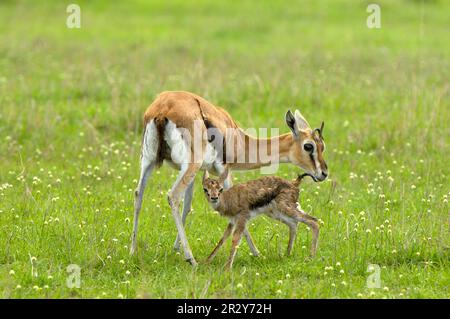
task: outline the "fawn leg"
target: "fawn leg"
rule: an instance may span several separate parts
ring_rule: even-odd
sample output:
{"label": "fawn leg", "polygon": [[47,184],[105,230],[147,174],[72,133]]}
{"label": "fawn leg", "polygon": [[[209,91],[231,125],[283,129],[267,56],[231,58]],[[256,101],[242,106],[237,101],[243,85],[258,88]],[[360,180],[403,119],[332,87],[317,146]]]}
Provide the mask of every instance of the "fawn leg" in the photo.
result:
{"label": "fawn leg", "polygon": [[295,240],[297,232],[297,224],[295,223],[289,223],[291,224],[287,224],[289,228],[290,232],[289,237],[289,241],[287,251],[287,256],[290,256],[292,251],[292,250]]}
{"label": "fawn leg", "polygon": [[253,240],[249,232],[247,227],[246,226],[243,233],[246,239],[248,245],[253,256],[258,257],[259,257],[259,252],[253,241]]}
{"label": "fawn leg", "polygon": [[315,221],[311,219],[309,219],[304,221],[304,223],[308,225],[311,228],[312,232],[312,238],[311,251],[311,255],[313,258],[316,254],[318,244],[319,228],[319,224]]}
{"label": "fawn leg", "polygon": [[246,220],[244,219],[240,219],[235,223],[235,228],[233,234],[231,250],[230,255],[226,264],[225,265],[225,270],[231,270],[234,260],[236,254],[236,250],[238,245],[241,241],[242,235],[245,229]]}
{"label": "fawn leg", "polygon": [[287,249],[287,257],[291,254],[296,237],[297,233],[297,225],[298,221],[285,213],[284,214],[284,210],[279,209],[281,210],[276,211],[275,214],[268,214],[268,216],[278,220],[282,222],[288,226],[290,231],[289,236],[289,241]]}
{"label": "fawn leg", "polygon": [[[248,244],[249,248],[254,257],[259,257],[259,252],[247,228],[245,228],[244,233],[245,238]],[[232,187],[232,177],[230,172],[224,182],[224,189],[228,189]],[[217,162],[215,165],[216,170],[221,174],[222,174],[224,170],[224,166],[222,165],[217,165]]]}
{"label": "fawn leg", "polygon": [[214,249],[211,253],[206,260],[207,263],[211,262],[212,260],[216,255],[219,250],[231,233],[233,228],[233,224],[230,222],[227,227],[222,237]]}
{"label": "fawn leg", "polygon": [[318,243],[319,229],[319,224],[317,221],[317,219],[309,215],[304,212],[297,209],[297,207],[290,205],[280,204],[280,208],[285,214],[299,222],[301,222],[307,225],[311,228],[312,233],[311,256],[315,257]]}

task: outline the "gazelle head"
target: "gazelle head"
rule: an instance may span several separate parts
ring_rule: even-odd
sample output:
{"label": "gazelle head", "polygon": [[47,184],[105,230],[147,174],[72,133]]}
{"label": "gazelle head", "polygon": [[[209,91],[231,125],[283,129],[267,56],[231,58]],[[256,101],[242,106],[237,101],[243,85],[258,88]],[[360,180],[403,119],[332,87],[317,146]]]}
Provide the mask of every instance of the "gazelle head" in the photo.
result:
{"label": "gazelle head", "polygon": [[292,132],[294,142],[289,151],[289,160],[296,165],[300,166],[307,173],[312,177],[314,181],[322,181],[326,179],[328,175],[328,170],[327,165],[323,157],[323,153],[325,150],[325,143],[322,135],[323,133],[324,123],[323,121],[320,128],[312,129],[309,124],[297,109],[294,114],[289,109],[286,115],[286,123]]}
{"label": "gazelle head", "polygon": [[209,203],[214,207],[218,206],[220,202],[220,198],[222,193],[224,189],[224,182],[228,175],[228,168],[223,172],[216,181],[216,179],[209,178],[209,173],[205,169],[202,182],[204,193]]}

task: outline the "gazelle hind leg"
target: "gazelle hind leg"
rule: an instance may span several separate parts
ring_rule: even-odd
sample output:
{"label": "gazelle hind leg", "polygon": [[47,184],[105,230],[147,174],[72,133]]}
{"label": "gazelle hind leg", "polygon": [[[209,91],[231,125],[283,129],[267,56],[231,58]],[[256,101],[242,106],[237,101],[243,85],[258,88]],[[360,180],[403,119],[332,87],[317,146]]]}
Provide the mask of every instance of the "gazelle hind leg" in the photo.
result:
{"label": "gazelle hind leg", "polygon": [[[188,186],[185,192],[183,203],[182,221],[183,227],[185,224],[187,216],[191,210],[192,198],[193,200],[194,181],[192,181]],[[178,234],[174,244],[173,248],[175,251],[179,251],[180,247],[180,238]]]}
{"label": "gazelle hind leg", "polygon": [[182,168],[174,185],[168,196],[168,200],[177,229],[181,244],[183,248],[185,259],[189,262],[194,266],[197,264],[193,256],[188,242],[183,224],[179,212],[179,207],[181,200],[181,194],[184,194],[188,186],[193,180],[201,165],[196,163],[191,163],[189,164],[182,164]]}
{"label": "gazelle hind leg", "polygon": [[153,170],[154,164],[152,163],[142,163],[141,174],[139,181],[138,186],[135,192],[134,209],[134,222],[132,238],[132,242],[130,252],[132,255],[136,252],[137,244],[137,239],[138,223],[139,215],[141,210],[144,191],[147,183],[148,178]]}
{"label": "gazelle hind leg", "polygon": [[130,254],[135,254],[137,247],[137,242],[138,220],[142,205],[144,191],[149,177],[155,165],[156,154],[158,146],[157,137],[157,133],[155,125],[153,120],[148,123],[144,134],[142,146],[141,161],[141,166],[140,175],[137,187],[135,191],[134,208],[134,221],[132,237],[132,241],[130,250]]}

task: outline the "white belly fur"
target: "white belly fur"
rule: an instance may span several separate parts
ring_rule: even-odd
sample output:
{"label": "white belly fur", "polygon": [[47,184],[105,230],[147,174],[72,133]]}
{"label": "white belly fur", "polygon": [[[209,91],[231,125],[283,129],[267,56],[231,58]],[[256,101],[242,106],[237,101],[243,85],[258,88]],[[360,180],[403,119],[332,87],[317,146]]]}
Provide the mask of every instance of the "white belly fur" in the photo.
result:
{"label": "white belly fur", "polygon": [[[191,149],[183,138],[182,129],[177,128],[175,123],[169,120],[165,128],[164,134],[164,138],[168,145],[171,151],[171,157],[173,164],[180,168],[182,164],[186,164],[190,163],[191,159]],[[202,164],[201,169],[214,170],[214,165],[217,161],[217,157],[218,153],[210,143],[207,143],[205,150],[203,150],[202,159]]]}

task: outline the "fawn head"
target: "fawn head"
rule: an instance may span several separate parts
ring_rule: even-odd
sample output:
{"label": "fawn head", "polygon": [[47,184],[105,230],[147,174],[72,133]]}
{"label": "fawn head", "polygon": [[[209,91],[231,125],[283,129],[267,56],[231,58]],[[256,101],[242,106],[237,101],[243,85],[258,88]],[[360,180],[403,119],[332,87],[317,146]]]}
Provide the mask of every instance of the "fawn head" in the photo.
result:
{"label": "fawn head", "polygon": [[228,168],[226,168],[224,172],[220,175],[218,179],[213,179],[209,177],[208,171],[205,170],[202,181],[203,189],[205,195],[208,201],[211,205],[215,206],[219,205],[221,195],[224,189],[224,182],[228,175]]}

